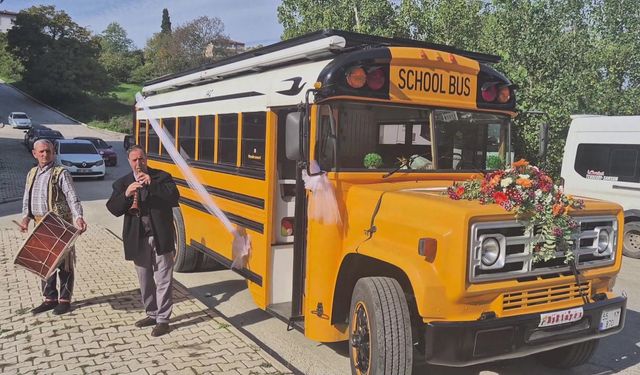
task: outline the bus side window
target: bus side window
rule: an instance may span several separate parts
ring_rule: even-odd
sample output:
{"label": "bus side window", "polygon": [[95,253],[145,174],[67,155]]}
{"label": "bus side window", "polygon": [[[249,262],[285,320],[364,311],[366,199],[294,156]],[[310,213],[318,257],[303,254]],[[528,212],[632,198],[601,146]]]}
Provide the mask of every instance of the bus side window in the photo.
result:
{"label": "bus side window", "polygon": [[198,161],[204,161],[213,162],[214,158],[215,140],[214,138],[215,134],[215,115],[206,115],[204,116],[200,116],[198,125],[199,129],[198,138]]}
{"label": "bus side window", "polygon": [[[153,127],[149,126],[148,131],[148,149],[147,153],[149,154],[153,154],[157,155],[159,152],[159,139]],[[156,122],[160,123],[160,119]]]}
{"label": "bus side window", "polygon": [[180,117],[178,131],[179,135],[178,139],[181,153],[185,153],[188,159],[195,159],[195,116],[188,117]]}
{"label": "bus side window", "polygon": [[139,128],[138,132],[139,136],[139,140],[138,144],[146,151],[146,140],[147,124],[147,120],[140,120],[139,123]]}
{"label": "bus side window", "polygon": [[218,163],[235,166],[237,159],[238,114],[226,114],[224,115],[219,115],[218,155]]}
{"label": "bus side window", "polygon": [[[163,118],[162,121],[162,127],[166,132],[168,134],[175,140],[176,134],[175,132],[176,128],[176,119],[172,117],[168,117],[170,118]],[[163,155],[167,155],[168,153],[165,148],[162,144],[161,153]]]}
{"label": "bus side window", "polygon": [[242,166],[257,169],[264,169],[265,163],[264,156],[265,148],[266,126],[266,113],[264,112],[243,113],[242,142]]}

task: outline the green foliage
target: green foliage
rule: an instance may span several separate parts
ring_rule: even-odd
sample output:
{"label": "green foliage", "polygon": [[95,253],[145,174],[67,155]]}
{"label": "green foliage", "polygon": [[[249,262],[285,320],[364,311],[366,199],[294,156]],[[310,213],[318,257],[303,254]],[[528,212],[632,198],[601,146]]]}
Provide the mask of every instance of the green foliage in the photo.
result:
{"label": "green foliage", "polygon": [[86,92],[103,93],[109,89],[111,82],[107,74],[98,62],[100,47],[98,40],[86,29],[77,25],[64,11],[56,11],[54,6],[34,6],[18,13],[14,27],[7,32],[8,51],[24,66],[23,82],[33,94],[50,103],[55,104],[80,95]]}
{"label": "green foliage", "polygon": [[132,73],[136,69],[141,66],[143,57],[141,53],[133,50],[133,43],[127,36],[126,32],[119,24],[114,22],[108,25],[100,36],[100,41],[101,51],[99,61],[114,81],[121,82],[130,82]]}
{"label": "green foliage", "polygon": [[[558,176],[571,114],[637,115],[640,98],[640,23],[640,13],[635,1],[548,0],[364,0],[356,2],[344,0],[283,0],[278,9],[278,19],[284,27],[283,40],[327,27],[385,36],[408,36],[418,39],[501,56],[503,61],[495,66],[518,86],[517,97],[519,109],[523,114],[516,119],[513,134],[516,158],[523,157],[537,164],[543,164],[536,157],[538,149],[537,136],[540,123],[547,120],[550,126],[550,143],[545,167],[552,176]],[[546,111],[548,117],[525,115],[528,110]],[[354,3],[357,4],[360,29],[356,23]]]}
{"label": "green foliage", "polygon": [[131,132],[132,124],[132,115],[122,115],[120,116],[115,116],[106,121],[102,121],[96,120],[87,123],[88,126],[93,127],[105,129],[127,134]]}
{"label": "green foliage", "polygon": [[164,8],[162,14],[161,33],[164,34],[171,34],[172,31],[169,13],[167,8]]}
{"label": "green foliage", "polygon": [[7,51],[7,43],[6,34],[0,33],[0,79],[9,82],[13,82],[21,79],[21,75],[23,71],[23,67],[17,59]]}
{"label": "green foliage", "polygon": [[375,169],[380,168],[383,164],[383,160],[381,156],[379,154],[375,153],[369,153],[365,155],[364,160],[364,166],[369,169]]}

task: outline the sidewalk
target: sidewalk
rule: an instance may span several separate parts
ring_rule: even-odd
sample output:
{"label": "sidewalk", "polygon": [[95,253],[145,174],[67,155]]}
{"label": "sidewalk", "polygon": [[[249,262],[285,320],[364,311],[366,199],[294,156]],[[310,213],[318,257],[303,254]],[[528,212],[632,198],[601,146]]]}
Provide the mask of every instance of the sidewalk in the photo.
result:
{"label": "sidewalk", "polygon": [[34,316],[28,311],[41,302],[40,280],[29,272],[13,265],[13,260],[26,235],[22,234],[4,217],[0,221],[0,300],[7,302],[0,308],[0,374],[46,373],[51,374],[124,374],[128,373],[141,374],[281,374],[290,372],[227,322],[191,296],[187,290],[178,283],[174,282],[174,309],[171,323],[172,333],[156,338],[150,336],[151,328],[135,328],[133,323],[144,315],[133,265],[124,261],[121,241],[104,229],[94,225],[77,240],[76,245],[78,259],[72,312],[58,317],[49,312]]}

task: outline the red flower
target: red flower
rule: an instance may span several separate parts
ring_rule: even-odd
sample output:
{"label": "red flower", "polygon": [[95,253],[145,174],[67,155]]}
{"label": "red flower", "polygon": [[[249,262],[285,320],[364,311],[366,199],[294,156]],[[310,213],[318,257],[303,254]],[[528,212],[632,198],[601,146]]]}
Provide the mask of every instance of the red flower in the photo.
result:
{"label": "red flower", "polygon": [[506,202],[508,201],[508,197],[505,193],[501,192],[494,192],[492,196],[492,197],[497,204],[502,205]]}
{"label": "red flower", "polygon": [[464,186],[461,185],[457,187],[456,191],[456,195],[460,197],[462,197],[465,191],[465,190]]}

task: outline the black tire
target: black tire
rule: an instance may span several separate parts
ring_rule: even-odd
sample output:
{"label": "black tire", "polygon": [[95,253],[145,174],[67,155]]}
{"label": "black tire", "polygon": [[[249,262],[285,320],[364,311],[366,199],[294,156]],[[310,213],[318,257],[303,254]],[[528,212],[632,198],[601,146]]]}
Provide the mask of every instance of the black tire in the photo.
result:
{"label": "black tire", "polygon": [[195,271],[200,262],[201,254],[195,250],[191,249],[186,246],[186,238],[183,217],[179,208],[174,206],[173,211],[174,237],[176,252],[174,258],[174,270],[177,272],[190,272]]}
{"label": "black tire", "polygon": [[640,221],[626,222],[624,226],[623,243],[623,255],[633,258],[640,259]]}
{"label": "black tire", "polygon": [[537,354],[536,357],[540,362],[546,366],[551,368],[566,369],[578,366],[587,363],[594,353],[598,345],[599,339],[592,340],[555,349]]}
{"label": "black tire", "polygon": [[384,277],[369,277],[358,280],[353,292],[351,301],[349,327],[349,349],[352,375],[403,375],[410,374],[412,370],[413,354],[413,343],[411,331],[411,321],[407,302],[402,289],[395,279]]}

